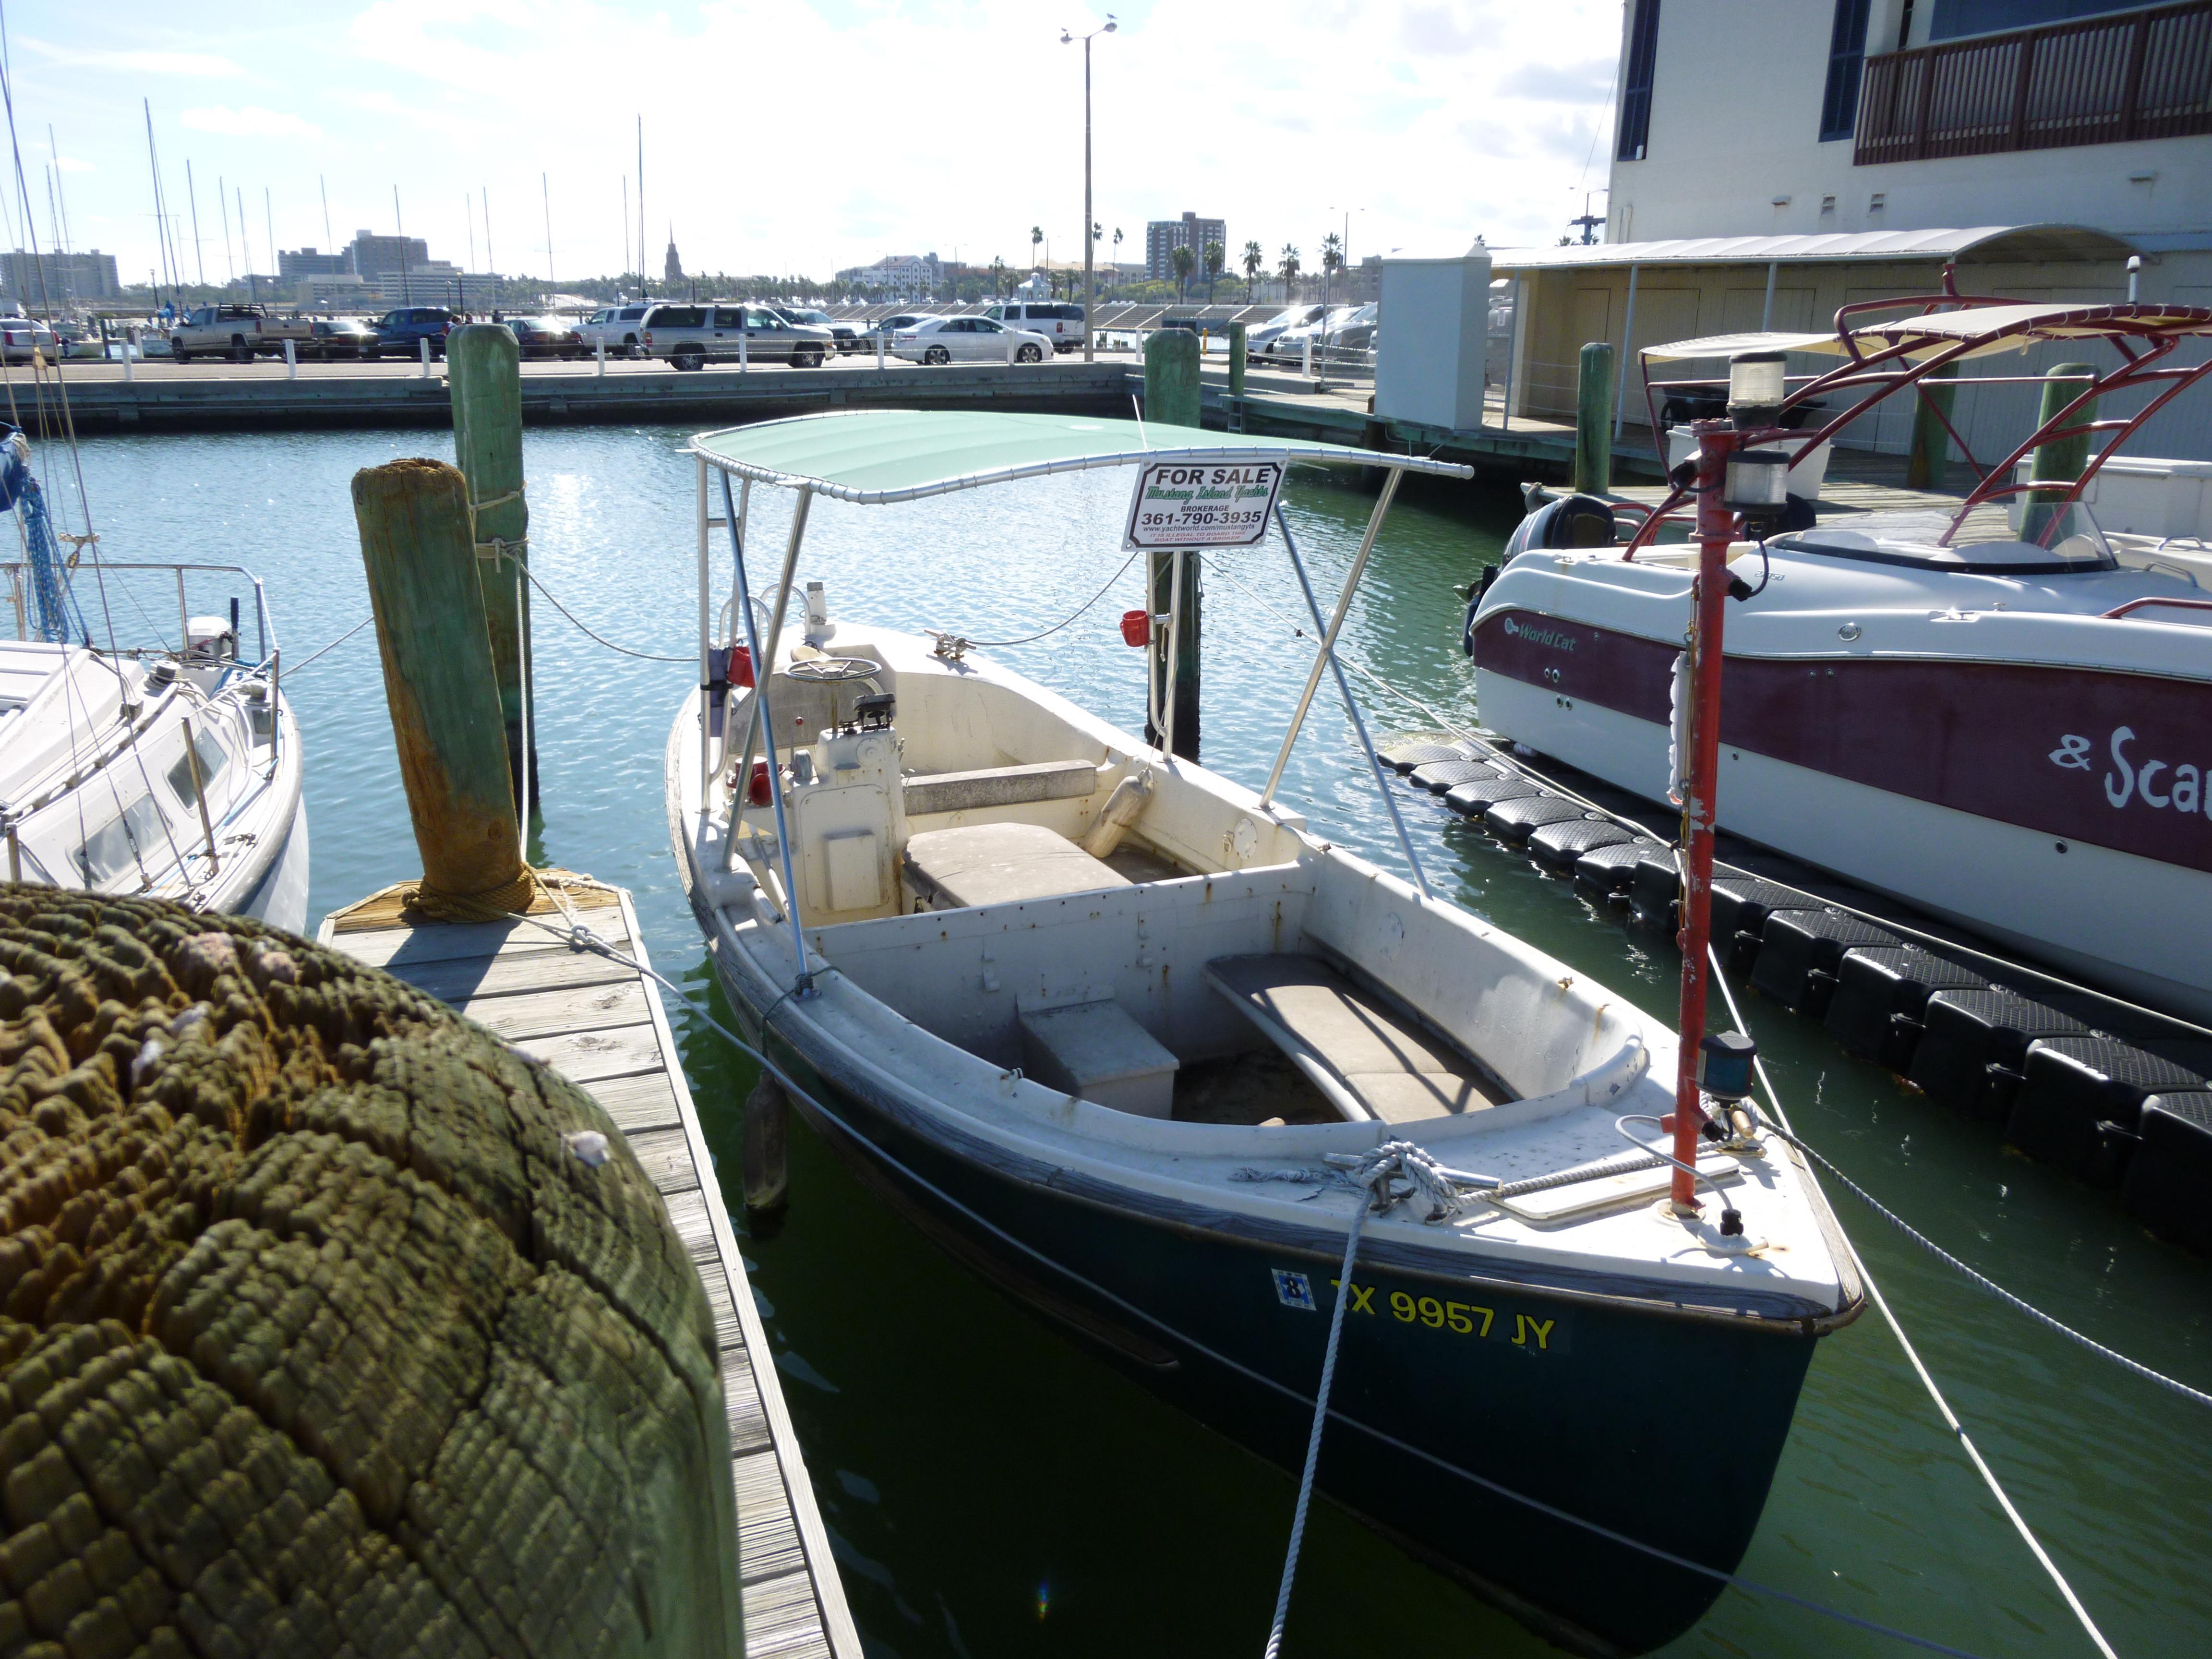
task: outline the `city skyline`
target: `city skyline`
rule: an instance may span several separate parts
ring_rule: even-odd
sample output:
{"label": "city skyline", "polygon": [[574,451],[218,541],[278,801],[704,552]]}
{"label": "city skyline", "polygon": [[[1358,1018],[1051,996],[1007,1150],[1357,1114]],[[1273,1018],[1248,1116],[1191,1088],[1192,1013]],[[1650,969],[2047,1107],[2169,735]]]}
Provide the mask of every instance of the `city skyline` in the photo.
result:
{"label": "city skyline", "polygon": [[[1044,13],[1009,1],[939,8],[837,0],[787,6],[461,3],[377,0],[332,21],[256,0],[228,9],[220,31],[178,28],[173,9],[122,0],[93,27],[60,0],[33,0],[8,14],[18,143],[41,249],[63,220],[70,248],[112,251],[127,284],[159,268],[146,105],[185,282],[275,271],[276,249],[343,250],[360,228],[423,239],[454,265],[540,278],[611,276],[638,267],[637,114],[645,112],[644,267],[657,273],[672,223],[688,269],[812,276],[926,248],[971,265],[1031,264],[1030,227],[1043,228],[1055,264],[1080,261],[1081,128],[1066,116],[1081,69]],[[1119,33],[1096,53],[1098,260],[1137,254],[1147,224],[1202,199],[1261,240],[1271,264],[1288,241],[1316,269],[1322,238],[1350,224],[1352,253],[1457,252],[1480,232],[1492,245],[1554,240],[1602,166],[1620,13],[1611,0],[1571,0],[1583,29],[1489,3],[1382,4],[1352,23],[1324,0],[1291,0],[1258,30],[1220,0],[1161,0],[1121,9]],[[732,63],[772,17],[781,51],[830,64],[868,124],[823,120],[817,76],[750,78],[736,115],[709,80],[670,89],[672,63]],[[1188,38],[1242,41],[1207,62],[1214,110],[1204,122],[1160,124],[1147,65]],[[717,192],[734,148],[766,138],[768,187]],[[586,41],[624,42],[639,83],[616,71]],[[1393,39],[1373,54],[1342,52],[1346,28]],[[24,247],[21,200],[9,190],[4,229]],[[1580,64],[1553,61],[1562,37],[1595,48]],[[58,155],[58,197],[49,205],[46,165]],[[963,84],[1000,88],[989,99],[951,95]]]}

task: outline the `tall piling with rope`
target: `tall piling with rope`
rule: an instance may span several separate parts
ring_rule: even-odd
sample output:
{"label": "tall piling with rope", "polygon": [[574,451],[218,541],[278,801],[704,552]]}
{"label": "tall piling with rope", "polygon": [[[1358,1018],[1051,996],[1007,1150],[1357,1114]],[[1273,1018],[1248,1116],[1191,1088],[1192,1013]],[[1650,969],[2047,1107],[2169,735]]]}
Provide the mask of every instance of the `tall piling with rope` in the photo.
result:
{"label": "tall piling with rope", "polygon": [[428,892],[460,900],[503,894],[526,878],[507,745],[494,715],[501,705],[470,514],[468,483],[458,469],[430,459],[403,459],[356,473],[352,492],[400,769]]}
{"label": "tall piling with rope", "polygon": [[[1167,626],[1154,629],[1148,661],[1152,679],[1151,692],[1147,718],[1146,738],[1158,747],[1168,737],[1174,754],[1194,762],[1200,758],[1200,558],[1194,550],[1159,550],[1148,554],[1148,592],[1152,615],[1168,618]],[[1200,343],[1194,333],[1181,330],[1161,330],[1152,334],[1145,343],[1145,417],[1147,426],[1200,427]]]}
{"label": "tall piling with rope", "polygon": [[447,354],[457,465],[467,484],[483,610],[516,799],[525,815],[539,798],[528,668],[531,646],[527,573],[529,516],[523,467],[520,347],[513,332],[503,324],[472,324],[453,328],[447,339]]}

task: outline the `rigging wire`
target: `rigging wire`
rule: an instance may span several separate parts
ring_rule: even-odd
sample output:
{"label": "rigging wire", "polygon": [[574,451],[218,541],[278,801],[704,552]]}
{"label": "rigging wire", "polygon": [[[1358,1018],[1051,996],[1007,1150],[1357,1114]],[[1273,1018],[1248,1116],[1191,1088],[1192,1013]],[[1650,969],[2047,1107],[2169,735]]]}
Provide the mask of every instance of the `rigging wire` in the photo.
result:
{"label": "rigging wire", "polygon": [[983,649],[1008,647],[1035,642],[1061,630],[1089,611],[1117,584],[1139,556],[1142,550],[1131,553],[1109,580],[1090,599],[1065,618],[1037,633],[1014,640],[990,641],[962,640],[963,647]]}
{"label": "rigging wire", "polygon": [[[1945,1423],[2032,1554],[2045,1571],[2103,1659],[2117,1659],[2117,1655],[2069,1583],[2008,1496],[1936,1382],[1856,1248],[1838,1227],[1838,1232],[1869,1293]],[[1990,1290],[2048,1325],[2128,1367],[2209,1404],[2212,1398],[2171,1381],[2060,1325],[1981,1277],[1915,1233],[1917,1241]],[[1752,1062],[1784,1139],[1817,1160],[1849,1188],[1902,1228],[1905,1224],[1873,1200],[1826,1159],[1797,1139],[1762,1059],[1754,1053]],[[1716,948],[1707,944],[1712,973],[1738,1030],[1747,1030]]]}
{"label": "rigging wire", "polygon": [[372,613],[285,672],[285,678],[289,682],[313,663],[353,637],[375,620]]}
{"label": "rigging wire", "polygon": [[562,616],[581,632],[599,644],[620,654],[640,659],[657,662],[691,664],[698,660],[693,653],[674,656],[639,651],[617,643],[598,634],[573,614],[548,590],[525,562],[517,560],[532,586]]}

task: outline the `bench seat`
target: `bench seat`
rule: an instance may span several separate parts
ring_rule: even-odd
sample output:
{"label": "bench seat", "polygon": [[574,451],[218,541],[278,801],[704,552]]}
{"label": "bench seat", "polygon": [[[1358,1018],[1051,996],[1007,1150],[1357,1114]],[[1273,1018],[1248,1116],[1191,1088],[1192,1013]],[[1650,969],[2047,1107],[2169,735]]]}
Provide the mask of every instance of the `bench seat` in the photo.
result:
{"label": "bench seat", "polygon": [[902,873],[919,897],[931,908],[958,908],[1030,901],[1133,884],[1125,877],[1052,830],[1034,824],[1012,823],[963,826],[910,835],[902,855]]}
{"label": "bench seat", "polygon": [[1205,969],[1207,983],[1290,1058],[1347,1119],[1407,1122],[1485,1109],[1504,1100],[1472,1061],[1441,1040],[1422,1033],[1319,958],[1291,953],[1217,958]]}
{"label": "bench seat", "polygon": [[1098,769],[1090,761],[1074,760],[1009,766],[957,772],[910,775],[902,781],[904,810],[910,817],[1090,796],[1098,787]]}

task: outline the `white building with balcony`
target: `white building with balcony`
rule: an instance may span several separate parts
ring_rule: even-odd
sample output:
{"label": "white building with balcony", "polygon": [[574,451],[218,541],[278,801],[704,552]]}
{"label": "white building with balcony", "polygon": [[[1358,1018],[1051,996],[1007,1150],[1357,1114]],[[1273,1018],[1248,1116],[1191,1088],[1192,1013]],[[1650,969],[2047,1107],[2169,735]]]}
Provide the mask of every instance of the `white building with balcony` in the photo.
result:
{"label": "white building with balcony", "polygon": [[[2212,0],[2145,6],[2118,0],[1626,0],[1605,242],[1598,245],[1497,251],[1494,265],[1517,283],[1515,412],[1571,420],[1577,354],[1584,340],[1608,339],[1620,355],[1618,398],[1623,428],[1647,422],[1645,389],[1635,350],[1666,341],[1757,328],[1821,329],[1844,303],[1936,290],[1944,264],[1955,264],[1960,290],[2041,298],[2125,299],[2136,255],[2140,297],[2212,307]],[[2140,453],[2212,459],[2212,398],[2197,391],[2157,416],[2130,447]],[[1976,449],[2032,410],[2031,392],[1971,387],[1960,390],[1961,428]],[[1875,427],[1846,437],[1900,449],[1909,439],[1909,399]],[[2036,347],[2016,372],[2039,374],[2062,354]]]}

